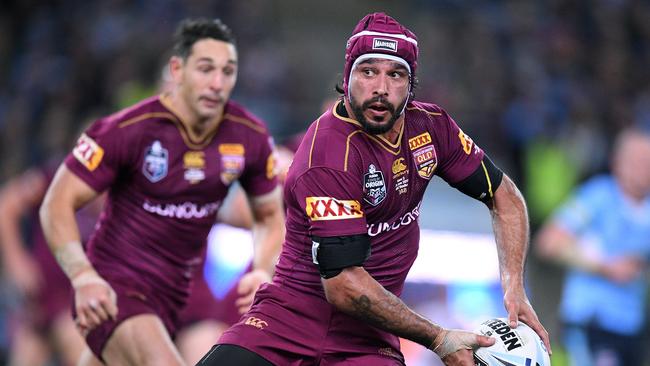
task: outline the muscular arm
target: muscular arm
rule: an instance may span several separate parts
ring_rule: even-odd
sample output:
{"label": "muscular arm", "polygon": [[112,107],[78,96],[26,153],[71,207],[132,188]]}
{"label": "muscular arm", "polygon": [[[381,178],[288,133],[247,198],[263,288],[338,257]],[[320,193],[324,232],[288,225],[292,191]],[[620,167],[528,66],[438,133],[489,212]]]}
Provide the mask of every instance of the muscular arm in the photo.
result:
{"label": "muscular arm", "polygon": [[434,351],[447,364],[458,364],[472,360],[472,350],[480,347],[489,346],[494,343],[494,339],[466,331],[445,329],[416,313],[407,306],[397,297],[388,291],[369,275],[362,267],[355,266],[346,268],[339,274],[334,277],[322,280],[327,300],[340,310],[356,318],[383,330],[418,343]]}
{"label": "muscular arm", "polygon": [[99,195],[83,181],[67,169],[65,165],[61,165],[56,174],[46,194],[39,213],[43,230],[49,245],[57,261],[68,277],[72,280],[75,276],[88,269],[93,269],[84,252],[80,240],[80,235],[75,216],[76,211]]}
{"label": "muscular arm", "polygon": [[219,210],[217,220],[225,224],[236,227],[250,230],[253,226],[253,217],[252,210],[245,191],[241,187],[240,185],[233,185],[230,189],[225,199],[223,204]]}
{"label": "muscular arm", "polygon": [[523,197],[515,185],[508,177],[504,175],[502,183],[496,191],[491,211],[493,227],[497,246],[502,286],[505,292],[510,289],[523,289],[523,279],[524,263],[528,248],[529,234],[529,227],[527,211]]}
{"label": "muscular arm", "polygon": [[244,313],[251,305],[256,291],[261,284],[270,281],[281,247],[285,232],[284,219],[284,211],[281,196],[281,191],[279,187],[273,191],[263,196],[252,198],[251,205],[253,216],[253,235],[254,247],[253,270],[242,277],[238,286],[238,291],[240,298],[236,300],[236,305],[239,309],[240,313]]}
{"label": "muscular arm", "polygon": [[369,275],[363,267],[348,267],[335,277],[322,280],[327,300],[340,310],[356,318],[366,322],[376,327],[413,341],[430,348],[442,329],[442,328],[413,311],[397,297],[388,291]]}
{"label": "muscular arm", "polygon": [[548,334],[540,322],[527,297],[524,287],[524,264],[528,249],[529,235],[528,217],[525,202],[520,192],[510,178],[504,175],[502,182],[496,191],[491,206],[493,225],[499,260],[499,264],[502,287],[504,292],[504,302],[508,315],[510,326],[516,327],[519,319],[523,321],[538,333],[549,351],[551,350]]}
{"label": "muscular arm", "polygon": [[117,314],[116,295],[110,286],[95,270],[85,254],[80,239],[79,231],[75,216],[75,211],[97,197],[97,193],[78,177],[67,169],[65,165],[61,165],[55,176],[51,185],[47,192],[40,210],[41,225],[50,247],[57,261],[70,280],[75,292],[75,305],[77,316],[77,325],[82,333],[86,333],[104,321],[115,318]]}
{"label": "muscular arm", "polygon": [[279,187],[270,193],[261,197],[256,197],[251,200],[251,204],[253,215],[253,238],[255,247],[255,251],[253,263],[253,268],[265,270],[269,273],[273,273],[276,262],[279,255],[282,243],[285,233],[284,218],[285,220],[281,190]]}

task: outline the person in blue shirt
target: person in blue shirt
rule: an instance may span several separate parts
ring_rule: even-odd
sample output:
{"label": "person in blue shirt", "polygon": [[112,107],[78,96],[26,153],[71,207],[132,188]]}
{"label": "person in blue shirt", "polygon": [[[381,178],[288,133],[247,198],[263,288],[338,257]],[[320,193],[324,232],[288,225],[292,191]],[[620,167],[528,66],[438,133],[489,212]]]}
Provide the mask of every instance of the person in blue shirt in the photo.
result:
{"label": "person in blue shirt", "polygon": [[643,365],[643,339],[646,317],[647,268],[650,257],[650,134],[636,129],[627,129],[618,136],[614,146],[611,161],[611,174],[593,177],[578,188],[571,198],[561,207],[541,229],[537,239],[536,249],[541,257],[552,260],[568,267],[560,306],[560,317],[563,323],[563,343],[573,365],[583,366],[600,365]]}

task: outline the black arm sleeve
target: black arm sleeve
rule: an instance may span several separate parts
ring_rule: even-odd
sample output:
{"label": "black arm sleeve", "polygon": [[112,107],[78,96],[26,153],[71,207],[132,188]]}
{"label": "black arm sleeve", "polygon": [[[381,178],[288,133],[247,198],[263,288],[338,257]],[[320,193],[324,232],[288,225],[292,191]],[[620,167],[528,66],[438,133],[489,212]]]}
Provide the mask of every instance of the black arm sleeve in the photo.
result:
{"label": "black arm sleeve", "polygon": [[503,172],[493,164],[487,155],[484,155],[483,159],[475,171],[468,177],[460,182],[451,185],[463,193],[471,197],[481,201],[487,204],[491,201],[494,196],[494,193],[501,183],[503,176]]}
{"label": "black arm sleeve", "polygon": [[336,276],[345,268],[355,266],[361,266],[371,254],[370,237],[366,234],[356,235],[332,237],[322,237],[312,236],[312,262],[318,266],[321,277],[326,278],[331,278]]}

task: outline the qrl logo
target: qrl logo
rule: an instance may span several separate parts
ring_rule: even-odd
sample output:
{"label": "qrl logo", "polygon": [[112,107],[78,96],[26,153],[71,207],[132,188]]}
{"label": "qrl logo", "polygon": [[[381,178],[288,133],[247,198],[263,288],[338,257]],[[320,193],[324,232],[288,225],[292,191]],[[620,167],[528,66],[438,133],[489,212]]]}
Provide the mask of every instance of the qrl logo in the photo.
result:
{"label": "qrl logo", "polygon": [[431,150],[427,151],[426,151],[421,154],[416,156],[416,160],[418,164],[420,164],[432,159],[433,157],[433,151]]}
{"label": "qrl logo", "polygon": [[306,197],[306,214],[312,221],[329,220],[336,220],[358,218],[363,217],[363,213],[359,202],[355,200],[340,200],[330,197]]}

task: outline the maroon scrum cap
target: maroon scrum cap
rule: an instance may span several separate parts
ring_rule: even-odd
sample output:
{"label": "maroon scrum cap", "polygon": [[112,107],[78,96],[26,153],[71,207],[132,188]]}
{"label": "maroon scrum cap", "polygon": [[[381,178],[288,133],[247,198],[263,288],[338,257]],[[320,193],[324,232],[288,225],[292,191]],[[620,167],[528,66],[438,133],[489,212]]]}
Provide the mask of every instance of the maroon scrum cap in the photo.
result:
{"label": "maroon scrum cap", "polygon": [[344,77],[343,88],[347,97],[349,93],[349,81],[350,73],[355,64],[365,59],[379,57],[391,59],[400,62],[406,66],[410,74],[411,85],[416,72],[418,55],[417,36],[411,31],[386,14],[380,12],[367,15],[359,21],[346,45]]}

